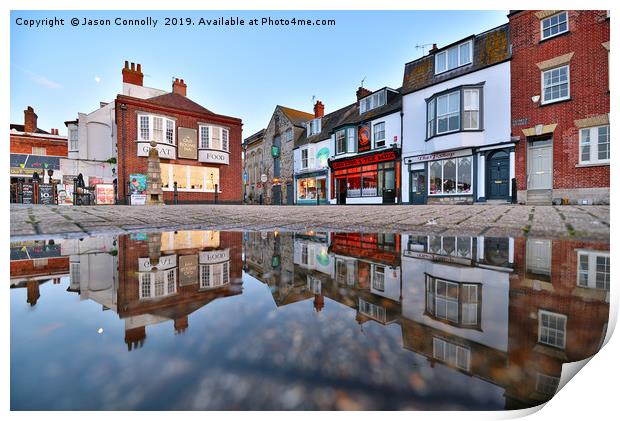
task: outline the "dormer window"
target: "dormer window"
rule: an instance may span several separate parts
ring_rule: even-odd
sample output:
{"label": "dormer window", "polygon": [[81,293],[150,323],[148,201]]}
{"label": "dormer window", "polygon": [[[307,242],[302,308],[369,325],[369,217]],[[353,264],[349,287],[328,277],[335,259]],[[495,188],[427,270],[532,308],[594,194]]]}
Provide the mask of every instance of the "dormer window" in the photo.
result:
{"label": "dormer window", "polygon": [[360,115],[373,109],[382,106],[386,104],[386,92],[384,88],[383,90],[379,91],[360,100]]}
{"label": "dormer window", "polygon": [[435,74],[439,74],[450,70],[472,63],[472,41],[470,40],[438,53],[435,56]]}
{"label": "dormer window", "polygon": [[307,128],[308,136],[311,136],[316,134],[320,132],[321,130],[321,118],[315,118],[307,123]]}

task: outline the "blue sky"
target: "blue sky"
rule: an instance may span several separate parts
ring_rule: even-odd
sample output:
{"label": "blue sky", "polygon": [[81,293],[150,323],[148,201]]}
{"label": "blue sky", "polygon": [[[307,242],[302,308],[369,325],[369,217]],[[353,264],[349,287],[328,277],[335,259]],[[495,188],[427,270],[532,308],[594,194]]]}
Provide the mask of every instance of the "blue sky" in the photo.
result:
{"label": "blue sky", "polygon": [[[89,112],[97,108],[100,101],[112,101],[121,89],[121,70],[125,59],[142,64],[145,86],[171,90],[171,77],[183,78],[188,86],[188,97],[215,112],[242,118],[244,125],[243,137],[249,136],[266,125],[276,104],[312,112],[312,96],[323,101],[327,114],[354,101],[356,89],[364,77],[366,87],[372,90],[385,86],[397,88],[402,82],[404,63],[422,56],[430,47],[417,50],[416,45],[436,43],[441,46],[507,22],[507,10],[497,11],[299,11],[281,12],[259,11],[136,12],[130,11],[45,12],[15,11],[11,12],[11,123],[22,123],[25,106],[32,105],[38,114],[39,128],[59,128],[62,135],[67,132],[63,121],[75,119],[78,112]],[[237,16],[246,20],[263,17],[286,18],[294,17],[336,19],[336,26],[290,27],[230,27],[194,26],[166,27],[162,25],[164,16],[191,17],[195,19]],[[67,23],[72,17],[85,18],[141,18],[149,16],[159,20],[157,27],[73,27]],[[16,18],[40,19],[54,16],[65,19],[66,26],[33,28],[15,25]]]}

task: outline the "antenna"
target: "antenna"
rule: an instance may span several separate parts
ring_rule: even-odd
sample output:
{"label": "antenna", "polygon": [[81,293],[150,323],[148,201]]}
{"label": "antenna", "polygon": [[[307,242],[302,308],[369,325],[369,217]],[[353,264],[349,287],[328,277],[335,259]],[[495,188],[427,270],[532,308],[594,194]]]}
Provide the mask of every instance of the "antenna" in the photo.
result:
{"label": "antenna", "polygon": [[433,45],[432,43],[428,43],[426,44],[416,44],[415,46],[416,50],[422,50],[422,57],[424,54],[424,50],[428,47]]}
{"label": "antenna", "polygon": [[363,87],[364,85],[364,81],[365,83],[366,76],[364,76],[364,79],[363,77],[360,83],[361,85],[359,86]]}
{"label": "antenna", "polygon": [[316,104],[315,103],[315,99],[316,97],[314,94],[312,97],[312,105]]}

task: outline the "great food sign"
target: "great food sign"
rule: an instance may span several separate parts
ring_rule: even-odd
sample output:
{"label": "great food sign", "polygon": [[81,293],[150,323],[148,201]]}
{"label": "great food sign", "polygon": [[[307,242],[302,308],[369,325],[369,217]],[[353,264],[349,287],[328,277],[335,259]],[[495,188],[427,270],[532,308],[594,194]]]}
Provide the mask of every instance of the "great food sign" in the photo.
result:
{"label": "great food sign", "polygon": [[199,162],[209,163],[222,164],[229,165],[229,154],[225,152],[213,150],[199,150]]}
{"label": "great food sign", "polygon": [[[174,145],[170,145],[166,144],[158,143],[155,147],[157,150],[160,158],[165,159],[176,159],[176,149]],[[137,156],[144,157],[148,157],[149,152],[151,148],[150,144],[147,142],[138,142]]]}

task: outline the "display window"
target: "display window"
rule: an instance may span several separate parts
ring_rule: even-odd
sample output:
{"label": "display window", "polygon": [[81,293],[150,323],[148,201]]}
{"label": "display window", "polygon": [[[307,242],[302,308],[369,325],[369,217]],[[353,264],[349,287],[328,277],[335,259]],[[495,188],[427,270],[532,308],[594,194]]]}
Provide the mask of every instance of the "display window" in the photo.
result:
{"label": "display window", "polygon": [[318,196],[318,200],[326,200],[327,197],[326,192],[326,177],[317,178],[311,177],[313,178],[305,178],[297,180],[297,200],[311,200],[316,201]]}
{"label": "display window", "polygon": [[168,191],[174,190],[174,182],[177,181],[177,190],[204,192],[214,192],[216,183],[219,190],[219,168],[170,164],[160,163],[163,190]]}

